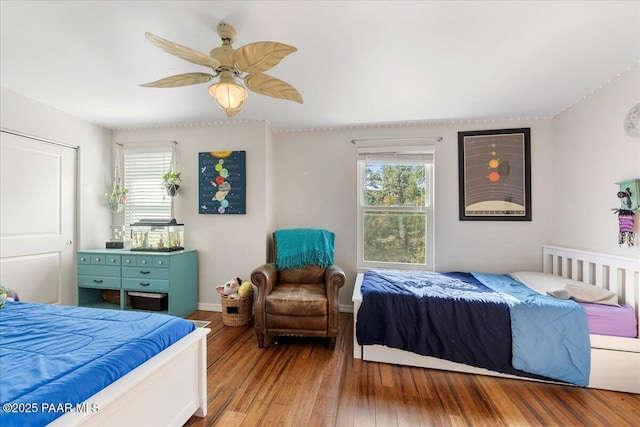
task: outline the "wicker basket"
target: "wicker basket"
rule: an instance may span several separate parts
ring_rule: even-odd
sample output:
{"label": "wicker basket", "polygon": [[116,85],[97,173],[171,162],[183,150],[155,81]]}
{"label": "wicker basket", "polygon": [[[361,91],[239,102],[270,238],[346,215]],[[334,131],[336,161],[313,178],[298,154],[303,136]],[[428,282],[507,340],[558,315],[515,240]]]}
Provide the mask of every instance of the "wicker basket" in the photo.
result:
{"label": "wicker basket", "polygon": [[225,295],[221,295],[223,324],[229,326],[241,326],[250,323],[252,319],[253,294],[248,295],[250,296],[244,297],[230,298]]}
{"label": "wicker basket", "polygon": [[[102,295],[102,300],[110,304],[120,305],[120,290],[103,290]],[[131,305],[129,297],[127,293],[127,304],[125,305]]]}

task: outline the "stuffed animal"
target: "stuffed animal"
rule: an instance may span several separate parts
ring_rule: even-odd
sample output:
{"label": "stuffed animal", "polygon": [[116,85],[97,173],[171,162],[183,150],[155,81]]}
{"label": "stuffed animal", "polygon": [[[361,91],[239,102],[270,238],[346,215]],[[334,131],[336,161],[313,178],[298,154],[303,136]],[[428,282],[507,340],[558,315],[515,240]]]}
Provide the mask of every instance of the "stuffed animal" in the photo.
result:
{"label": "stuffed animal", "polygon": [[251,294],[253,290],[251,282],[246,281],[238,288],[238,293],[240,297],[246,297]]}
{"label": "stuffed animal", "polygon": [[224,286],[217,287],[216,290],[221,294],[227,296],[233,295],[233,294],[237,293],[241,283],[242,283],[241,279],[237,277],[235,277],[230,280],[226,282]]}
{"label": "stuffed animal", "polygon": [[1,310],[4,306],[6,301],[20,301],[18,294],[14,291],[10,289],[0,285],[0,308]]}

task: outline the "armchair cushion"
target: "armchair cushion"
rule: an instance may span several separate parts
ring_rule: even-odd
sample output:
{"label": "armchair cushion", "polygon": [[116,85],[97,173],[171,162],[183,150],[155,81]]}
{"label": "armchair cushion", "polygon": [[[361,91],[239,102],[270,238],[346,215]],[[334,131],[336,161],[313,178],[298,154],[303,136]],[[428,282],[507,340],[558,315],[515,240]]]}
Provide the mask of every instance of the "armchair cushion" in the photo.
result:
{"label": "armchair cushion", "polygon": [[265,309],[268,314],[292,316],[326,316],[328,312],[328,304],[324,284],[302,284],[280,283],[275,288],[266,298]]}

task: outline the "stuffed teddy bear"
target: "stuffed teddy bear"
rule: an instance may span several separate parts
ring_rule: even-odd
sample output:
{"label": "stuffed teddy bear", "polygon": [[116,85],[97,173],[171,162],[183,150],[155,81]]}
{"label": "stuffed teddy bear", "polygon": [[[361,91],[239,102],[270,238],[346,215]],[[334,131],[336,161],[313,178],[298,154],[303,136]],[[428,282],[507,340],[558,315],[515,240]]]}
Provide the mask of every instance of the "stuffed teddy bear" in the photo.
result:
{"label": "stuffed teddy bear", "polygon": [[246,281],[238,288],[238,293],[240,297],[246,297],[250,295],[253,291],[251,282],[247,281]]}
{"label": "stuffed teddy bear", "polygon": [[223,285],[216,288],[216,289],[221,295],[230,296],[237,293],[241,283],[242,283],[241,279],[237,277],[234,277]]}

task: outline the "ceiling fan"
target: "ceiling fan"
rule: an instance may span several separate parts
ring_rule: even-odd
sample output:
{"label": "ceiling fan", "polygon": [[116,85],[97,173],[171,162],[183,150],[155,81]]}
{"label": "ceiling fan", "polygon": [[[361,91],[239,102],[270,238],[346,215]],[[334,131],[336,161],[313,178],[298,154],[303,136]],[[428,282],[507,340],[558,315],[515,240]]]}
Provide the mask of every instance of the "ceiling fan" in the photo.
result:
{"label": "ceiling fan", "polygon": [[[222,41],[222,46],[214,48],[207,54],[161,38],[149,32],[145,33],[146,38],[153,44],[168,53],[195,64],[211,68],[214,74],[196,72],[176,75],[140,85],[144,87],[167,88],[184,86],[208,82],[219,75],[219,82],[209,86],[209,93],[226,113],[229,118],[238,113],[244,106],[248,93],[244,86],[252,91],[267,96],[303,103],[302,95],[292,86],[281,80],[263,73],[276,65],[286,56],[296,51],[295,47],[280,43],[266,41],[251,43],[237,49],[231,46],[236,38],[236,31],[231,25],[221,22],[216,29]],[[238,79],[244,81],[244,85],[238,83]]]}

